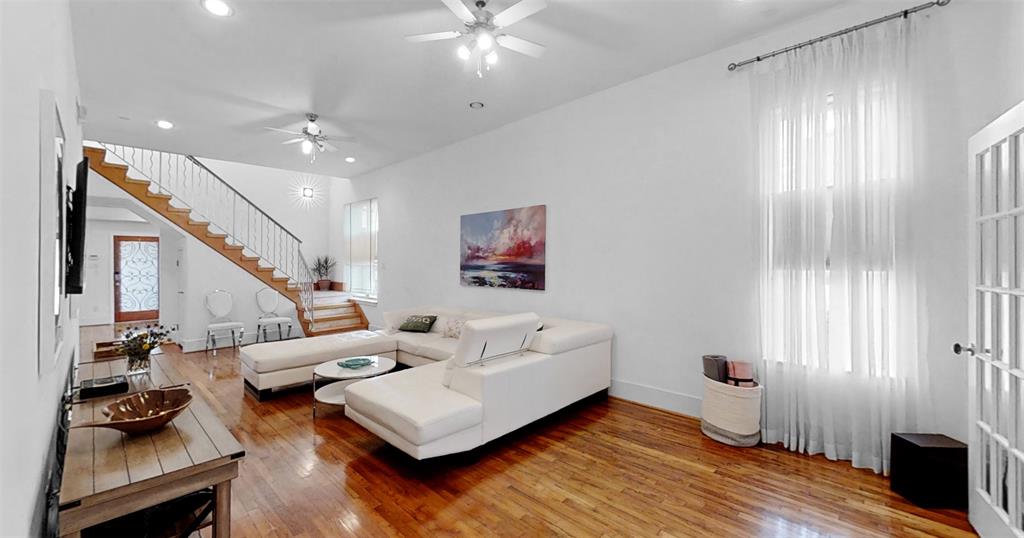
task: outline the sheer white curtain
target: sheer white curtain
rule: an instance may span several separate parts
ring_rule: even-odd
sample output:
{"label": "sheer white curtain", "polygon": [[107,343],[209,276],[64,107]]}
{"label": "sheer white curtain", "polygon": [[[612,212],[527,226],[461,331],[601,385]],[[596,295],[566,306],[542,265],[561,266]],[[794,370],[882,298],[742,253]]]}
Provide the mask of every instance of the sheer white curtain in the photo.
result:
{"label": "sheer white curtain", "polygon": [[920,352],[918,318],[919,296],[911,238],[914,188],[913,111],[911,63],[914,20],[903,19],[876,26],[761,62],[752,76],[762,203],[762,382],[766,389],[762,434],[767,443],[782,443],[791,450],[852,461],[853,465],[888,474],[890,433],[929,428],[926,362]]}

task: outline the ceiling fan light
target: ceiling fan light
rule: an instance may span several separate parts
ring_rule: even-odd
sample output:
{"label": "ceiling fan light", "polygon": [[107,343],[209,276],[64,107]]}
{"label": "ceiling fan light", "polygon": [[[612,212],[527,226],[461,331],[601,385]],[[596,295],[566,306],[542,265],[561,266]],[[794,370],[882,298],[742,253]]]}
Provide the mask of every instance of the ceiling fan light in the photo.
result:
{"label": "ceiling fan light", "polygon": [[494,44],[494,38],[489,32],[485,31],[480,31],[477,37],[476,41],[477,45],[481,50],[486,51],[491,50]]}
{"label": "ceiling fan light", "polygon": [[210,13],[219,17],[226,17],[233,14],[232,8],[223,0],[201,0],[202,7]]}
{"label": "ceiling fan light", "polygon": [[465,45],[460,45],[457,50],[457,55],[460,59],[464,60],[468,60],[471,55],[469,48]]}
{"label": "ceiling fan light", "polygon": [[301,149],[303,154],[310,154],[313,150],[313,143],[308,139],[302,141],[301,145]]}
{"label": "ceiling fan light", "polygon": [[486,55],[485,59],[488,65],[495,65],[498,61],[498,56],[496,51],[492,51]]}

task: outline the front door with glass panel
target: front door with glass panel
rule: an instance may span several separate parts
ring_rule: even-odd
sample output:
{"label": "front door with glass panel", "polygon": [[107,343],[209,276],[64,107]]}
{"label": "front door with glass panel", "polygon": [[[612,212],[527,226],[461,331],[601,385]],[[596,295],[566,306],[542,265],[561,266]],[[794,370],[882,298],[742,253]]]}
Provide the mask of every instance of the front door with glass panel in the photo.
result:
{"label": "front door with glass panel", "polygon": [[157,237],[121,236],[114,236],[114,313],[115,322],[124,322],[154,320],[159,320],[159,242]]}
{"label": "front door with glass panel", "polygon": [[970,238],[971,244],[969,326],[972,343],[968,346],[955,345],[955,351],[964,353],[970,362],[969,387],[970,423],[969,439],[970,521],[982,536],[1024,536],[1024,215],[1024,103],[1021,103],[971,138],[969,144],[970,191],[971,207]]}

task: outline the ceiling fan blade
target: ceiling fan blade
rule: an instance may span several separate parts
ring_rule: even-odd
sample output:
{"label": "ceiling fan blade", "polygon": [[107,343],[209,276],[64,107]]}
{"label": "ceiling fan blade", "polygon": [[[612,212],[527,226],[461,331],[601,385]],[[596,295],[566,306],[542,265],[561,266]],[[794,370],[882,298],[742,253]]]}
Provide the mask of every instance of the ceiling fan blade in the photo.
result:
{"label": "ceiling fan blade", "polygon": [[307,138],[304,137],[299,137],[291,139],[281,142],[282,145],[285,145],[297,143],[301,142]]}
{"label": "ceiling fan blade", "polygon": [[457,31],[446,31],[444,32],[428,33],[424,34],[410,35],[405,37],[406,41],[415,43],[451,39],[459,37],[463,34]]}
{"label": "ceiling fan blade", "polygon": [[476,22],[476,18],[468,7],[464,4],[462,0],[441,0],[458,18],[464,22],[472,24]]}
{"label": "ceiling fan blade", "polygon": [[504,34],[497,36],[496,41],[500,46],[519,53],[536,58],[541,57],[547,49],[542,45],[520,38],[510,35]]}
{"label": "ceiling fan blade", "polygon": [[547,0],[523,0],[511,6],[493,17],[492,23],[499,28],[508,26],[515,23],[540,11],[547,7]]}
{"label": "ceiling fan blade", "polygon": [[285,133],[295,135],[302,135],[302,133],[300,132],[293,131],[282,129],[270,127],[264,127],[264,129],[272,131]]}
{"label": "ceiling fan blade", "polygon": [[357,143],[358,139],[352,136],[338,135],[332,135],[328,137],[324,136],[323,140],[329,140],[340,141],[344,142]]}
{"label": "ceiling fan blade", "polygon": [[321,146],[320,147],[321,151],[325,150],[329,152],[335,152],[339,149],[327,142],[323,142]]}

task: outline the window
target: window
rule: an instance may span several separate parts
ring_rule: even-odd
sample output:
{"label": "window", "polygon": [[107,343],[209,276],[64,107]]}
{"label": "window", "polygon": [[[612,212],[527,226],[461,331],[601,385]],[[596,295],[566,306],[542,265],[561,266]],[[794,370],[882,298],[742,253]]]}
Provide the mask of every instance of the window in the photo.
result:
{"label": "window", "polygon": [[378,234],[379,230],[378,201],[374,198],[345,205],[345,219],[347,243],[347,259],[345,271],[351,294],[357,298],[376,300],[378,295]]}

